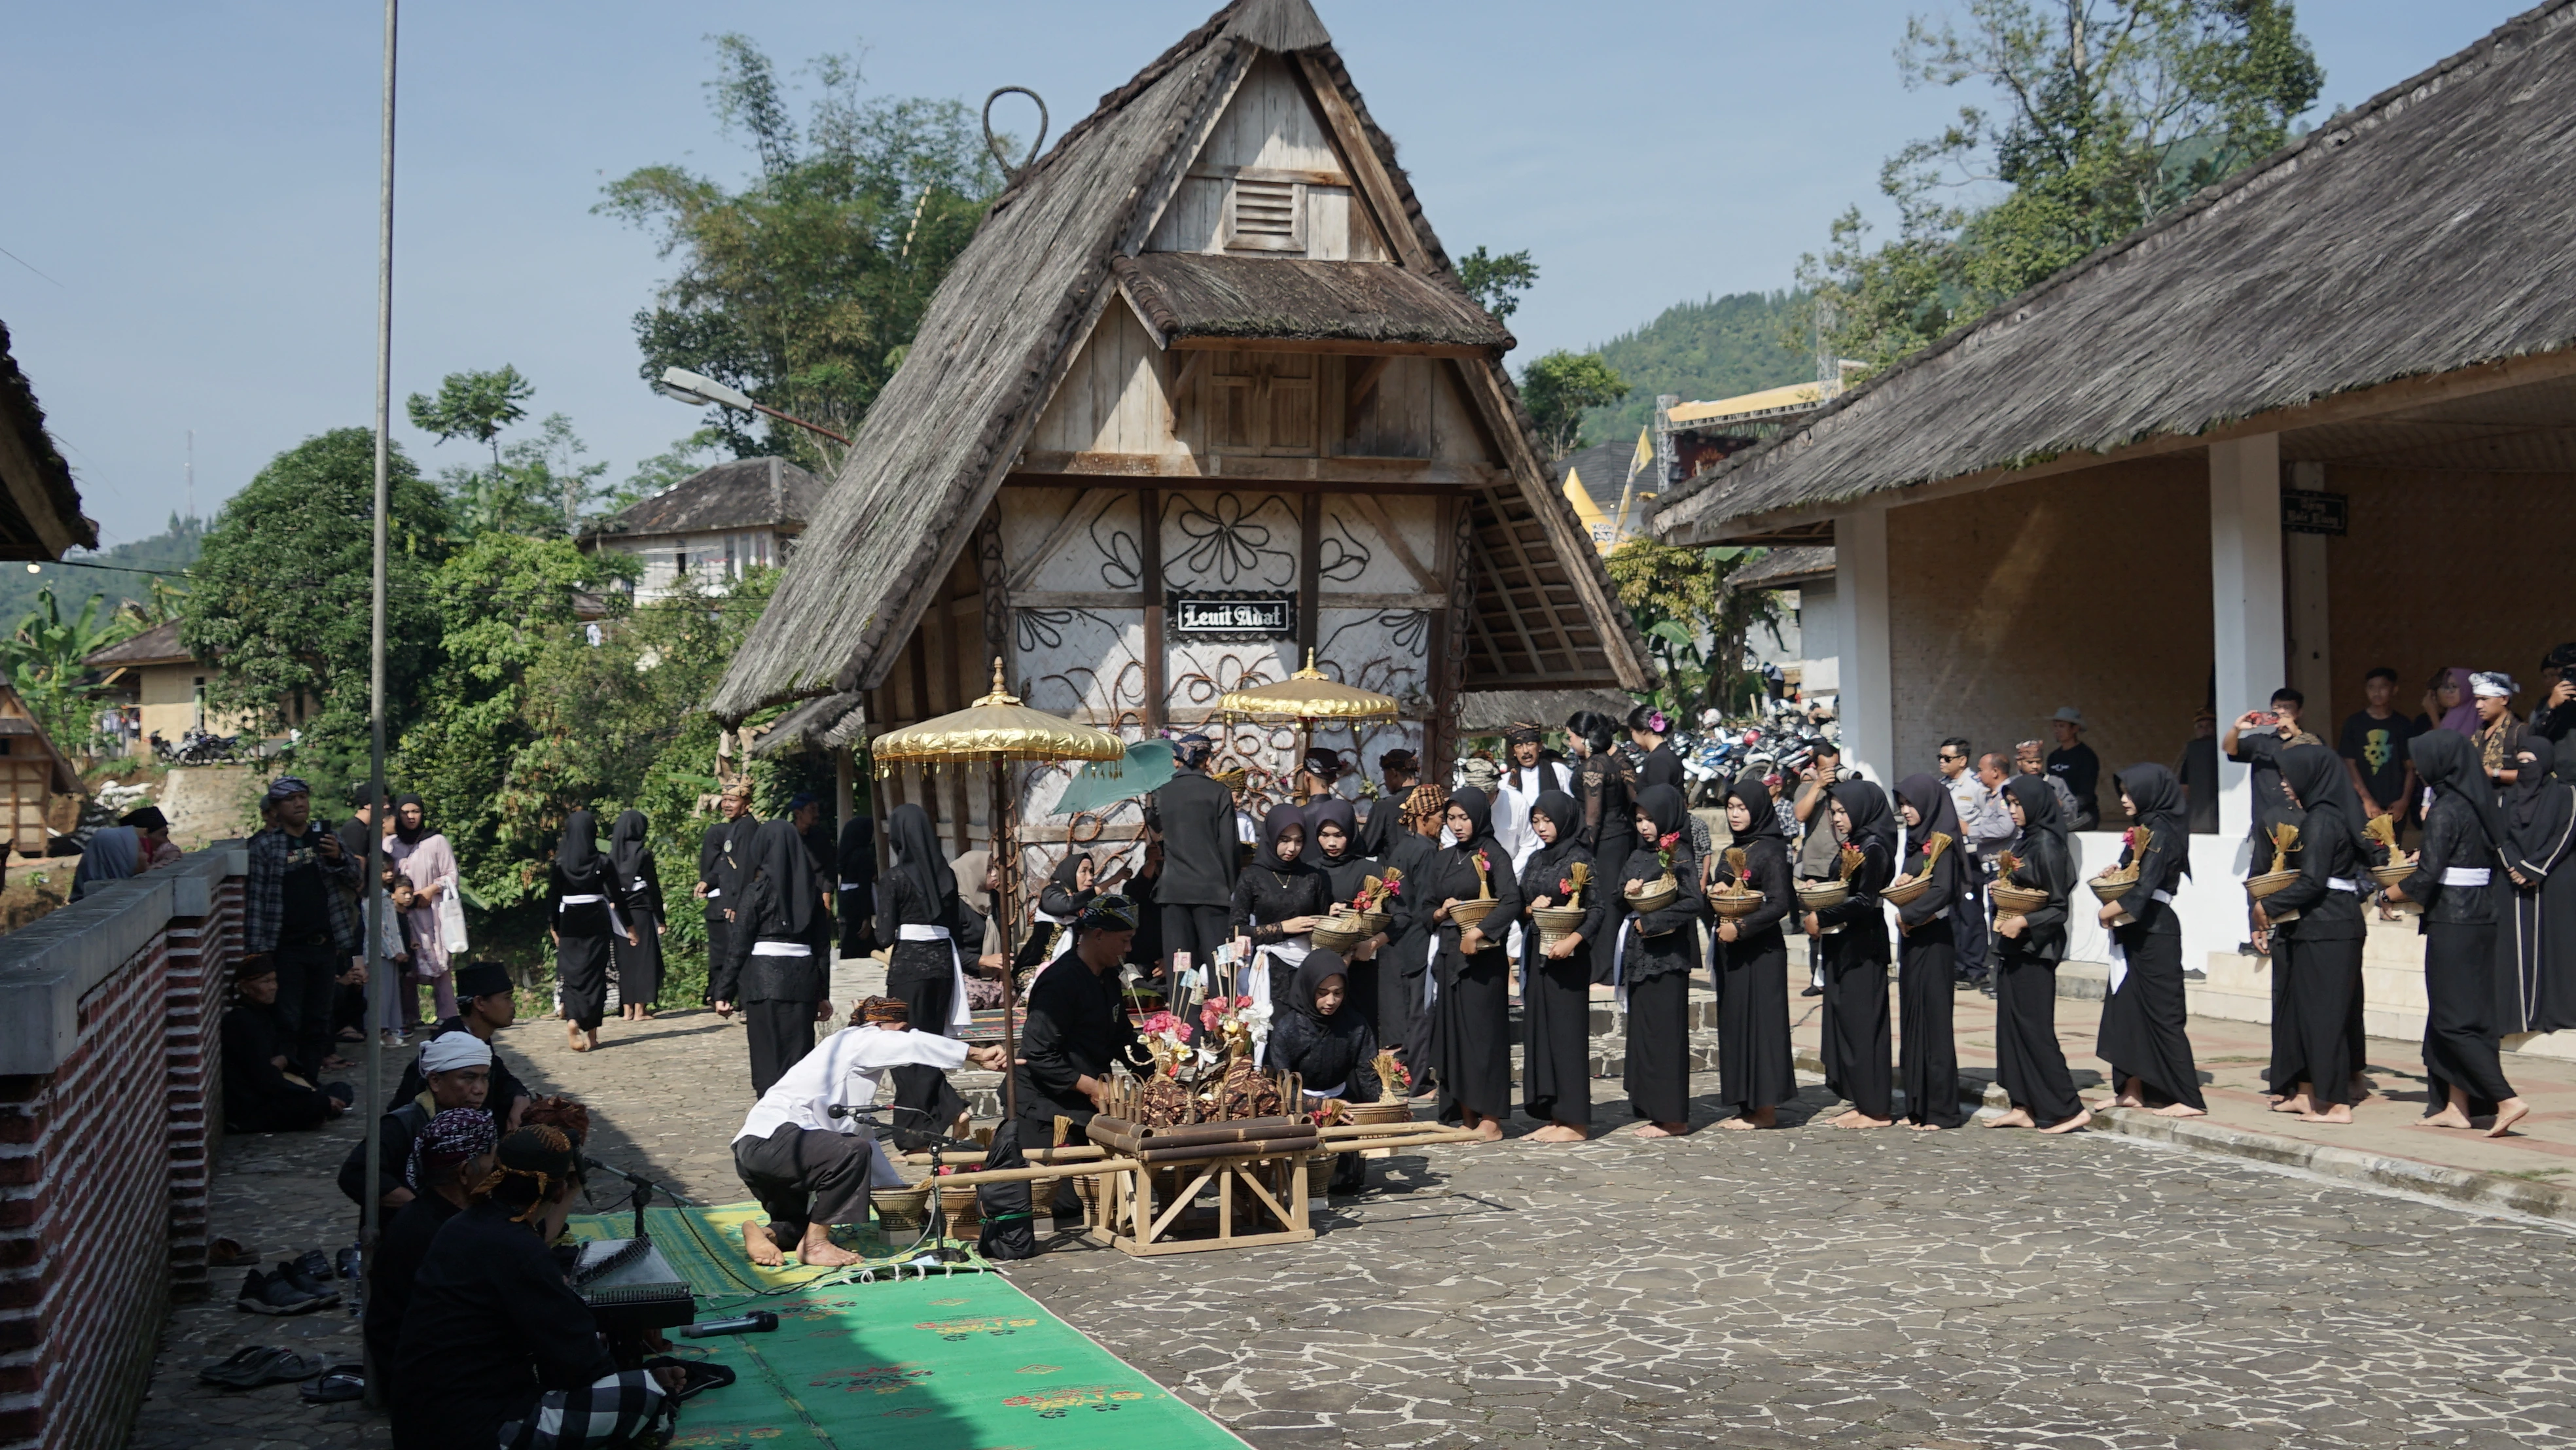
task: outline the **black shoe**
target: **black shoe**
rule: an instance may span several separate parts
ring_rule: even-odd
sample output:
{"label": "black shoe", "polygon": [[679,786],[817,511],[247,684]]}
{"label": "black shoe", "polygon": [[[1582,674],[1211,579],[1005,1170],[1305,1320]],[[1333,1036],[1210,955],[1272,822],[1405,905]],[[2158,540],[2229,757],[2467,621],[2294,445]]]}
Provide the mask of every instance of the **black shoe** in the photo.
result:
{"label": "black shoe", "polygon": [[336,1302],[336,1294],[326,1299],[299,1289],[287,1277],[266,1275],[254,1269],[247,1276],[243,1287],[236,1299],[236,1307],[247,1312],[275,1316],[303,1314]]}
{"label": "black shoe", "polygon": [[1823,990],[1820,986],[1810,985],[1802,990],[1799,995],[1803,997],[1817,997],[1823,995]]}
{"label": "black shoe", "polygon": [[[324,1278],[317,1278],[310,1272],[309,1261],[320,1257],[317,1250],[294,1261],[278,1263],[271,1282],[287,1284],[297,1291],[314,1297],[323,1305],[337,1304],[340,1299],[339,1291]],[[321,1266],[327,1276],[330,1268],[326,1259]]]}

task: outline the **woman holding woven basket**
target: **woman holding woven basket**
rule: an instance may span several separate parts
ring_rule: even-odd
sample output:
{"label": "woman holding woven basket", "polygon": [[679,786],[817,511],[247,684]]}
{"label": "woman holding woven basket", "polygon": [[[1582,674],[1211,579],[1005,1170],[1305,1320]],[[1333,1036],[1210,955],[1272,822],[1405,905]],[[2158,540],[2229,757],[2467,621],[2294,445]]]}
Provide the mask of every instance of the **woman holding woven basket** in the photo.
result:
{"label": "woman holding woven basket", "polygon": [[1908,1103],[1904,1116],[1911,1128],[1922,1132],[1960,1127],[1969,1116],[1960,1106],[1953,1020],[1956,960],[1951,910],[1961,897],[1959,845],[1964,833],[1946,783],[1935,774],[1923,773],[1904,778],[1895,790],[1899,813],[1908,829],[1906,859],[1901,870],[1898,911],[1899,1017],[1901,1027],[1898,1074]]}
{"label": "woman holding woven basket", "polygon": [[1627,1026],[1624,1082],[1634,1114],[1644,1120],[1636,1136],[1650,1138],[1679,1136],[1689,1132],[1687,1011],[1689,974],[1699,960],[1698,925],[1709,913],[1681,791],[1666,784],[1640,790],[1634,819],[1640,843],[1623,865],[1622,903],[1629,911],[1613,944],[1613,981],[1619,988]]}
{"label": "woman holding woven basket", "polygon": [[[2253,905],[2257,929],[2267,934],[2274,972],[2282,978],[2274,1009],[2288,1019],[2273,1035],[2273,1060],[2266,1076],[2280,1110],[2316,1122],[2351,1123],[2358,1069],[2348,1022],[2361,979],[2365,927],[2360,901],[2369,860],[2366,821],[2339,756],[2322,746],[2300,745],[2280,751],[2280,775],[2291,801],[2303,812],[2294,850],[2298,877]],[[2111,1014],[2105,1005],[2105,1057],[2109,1056]],[[2123,1106],[2136,1106],[2124,1079]],[[2187,1101],[2197,1108],[2201,1097],[2195,1090]]]}
{"label": "woman holding woven basket", "polygon": [[1842,901],[1808,909],[1803,920],[1812,948],[1822,955],[1825,983],[1821,1047],[1828,1086],[1852,1105],[1829,1122],[1833,1126],[1864,1130],[1892,1125],[1892,1050],[1887,983],[1890,949],[1881,894],[1896,874],[1896,828],[1885,791],[1865,778],[1835,782],[1829,789],[1831,821],[1842,844],[1838,854]]}
{"label": "woman holding woven basket", "polygon": [[1576,840],[1582,809],[1569,793],[1551,788],[1538,793],[1528,812],[1528,826],[1537,844],[1522,865],[1518,893],[1524,902],[1521,971],[1524,1037],[1522,1100],[1525,1113],[1548,1124],[1529,1136],[1528,1142],[1564,1143],[1586,1141],[1591,1126],[1589,1024],[1593,946],[1609,918],[1602,883],[1592,879],[1592,855]]}
{"label": "woman holding woven basket", "polygon": [[[2167,1117],[2202,1116],[2206,1109],[2188,1036],[2182,931],[2171,899],[2189,870],[2187,809],[2179,780],[2162,765],[2142,762],[2115,776],[2115,787],[2132,823],[2120,860],[2096,878],[2107,883],[2128,876],[2127,890],[2099,905],[2099,921],[2111,932],[2114,950],[2113,983],[2102,1014],[2096,1054],[2111,1065],[2116,1107],[2145,1108],[2150,1096],[2163,1100],[2153,1111]],[[2285,775],[2290,755],[2303,751],[2324,759],[2339,782],[2343,777],[2339,756],[2318,746],[2296,746],[2282,754]]]}
{"label": "woman holding woven basket", "polygon": [[1440,1085],[1440,1119],[1459,1122],[1491,1142],[1504,1137],[1502,1121],[1510,1115],[1510,967],[1505,942],[1509,923],[1519,915],[1518,886],[1491,825],[1491,801],[1482,791],[1463,787],[1451,795],[1443,817],[1454,844],[1429,868],[1422,903],[1438,902],[1431,912],[1438,943],[1433,963],[1433,1056]]}
{"label": "woman holding woven basket", "polygon": [[1719,914],[1711,945],[1720,1016],[1720,1100],[1737,1115],[1720,1121],[1721,1129],[1746,1130],[1777,1127],[1776,1106],[1798,1094],[1788,1017],[1787,948],[1782,926],[1795,900],[1787,839],[1767,774],[1758,767],[1741,775],[1730,788],[1726,809],[1733,841],[1713,874],[1712,908]]}
{"label": "woman holding woven basket", "polygon": [[2066,954],[2068,900],[2077,880],[2059,803],[2044,776],[2015,775],[2005,783],[2007,809],[2019,832],[1999,863],[2004,867],[1994,892],[1999,957],[1996,978],[1998,1079],[2013,1106],[1986,1127],[2042,1127],[2048,1133],[2068,1133],[2089,1124],[2091,1115],[2076,1094],[2055,1030],[2056,967]]}
{"label": "woman holding woven basket", "polygon": [[2426,1125],[2467,1129],[2475,1116],[2494,1114],[2488,1136],[2502,1136],[2530,1110],[2504,1076],[2491,1028],[2495,1004],[2495,882],[2509,836],[2474,748],[2465,735],[2434,729],[2408,742],[2418,775],[2434,793],[2412,875],[2385,889],[2392,900],[2421,903],[2427,1020],[2422,1054],[2430,1089]]}

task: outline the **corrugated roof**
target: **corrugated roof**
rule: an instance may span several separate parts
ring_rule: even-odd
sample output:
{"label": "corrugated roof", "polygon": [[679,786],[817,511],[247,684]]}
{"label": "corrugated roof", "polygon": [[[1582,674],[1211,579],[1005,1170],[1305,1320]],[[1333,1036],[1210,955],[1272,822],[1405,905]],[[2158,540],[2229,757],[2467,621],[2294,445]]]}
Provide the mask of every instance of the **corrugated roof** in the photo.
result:
{"label": "corrugated roof", "polygon": [[178,642],[179,622],[174,619],[154,626],[122,642],[92,653],[83,659],[83,664],[95,668],[109,668],[193,662],[194,657]]}
{"label": "corrugated roof", "polygon": [[1705,426],[1714,422],[1740,417],[1756,419],[1818,405],[1822,386],[1812,381],[1768,389],[1720,400],[1682,403],[1670,410],[1669,419],[1675,426]]}
{"label": "corrugated roof", "polygon": [[1718,466],[1660,501],[1655,527],[1671,539],[1746,537],[1820,517],[1869,494],[2084,454],[2105,454],[2158,437],[2187,437],[2350,390],[2576,347],[2576,248],[2568,243],[2576,207],[2576,0],[2549,0],[2465,50],[2332,121],[2173,214],[2083,261],[1839,399],[1802,427]]}
{"label": "corrugated roof", "polygon": [[718,463],[599,522],[590,532],[595,535],[653,536],[697,533],[775,524],[801,525],[812,518],[826,491],[824,482],[794,463],[765,456]]}

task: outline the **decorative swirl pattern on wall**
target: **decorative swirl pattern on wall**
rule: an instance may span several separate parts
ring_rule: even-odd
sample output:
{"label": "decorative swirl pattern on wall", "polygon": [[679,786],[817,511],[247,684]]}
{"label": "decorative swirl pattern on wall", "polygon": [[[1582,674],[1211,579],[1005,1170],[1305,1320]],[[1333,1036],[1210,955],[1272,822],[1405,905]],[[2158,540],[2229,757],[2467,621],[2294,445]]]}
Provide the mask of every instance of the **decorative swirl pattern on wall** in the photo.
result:
{"label": "decorative swirl pattern on wall", "polygon": [[1136,590],[1143,585],[1141,548],[1136,535],[1123,527],[1109,522],[1109,510],[1094,518],[1088,530],[1091,540],[1100,553],[1099,575],[1105,587],[1120,592]]}
{"label": "decorative swirl pattern on wall", "polygon": [[1356,580],[1364,574],[1373,558],[1371,551],[1352,533],[1348,521],[1337,513],[1325,517],[1326,530],[1319,542],[1319,574],[1323,579],[1346,583]]}
{"label": "decorative swirl pattern on wall", "polygon": [[1275,503],[1290,520],[1296,517],[1277,495],[1267,496],[1247,510],[1240,495],[1222,492],[1203,502],[1193,495],[1174,496],[1171,515],[1188,542],[1167,565],[1167,583],[1211,580],[1227,588],[1254,582],[1274,588],[1295,587],[1297,559],[1291,550],[1273,547],[1274,530],[1257,519]]}

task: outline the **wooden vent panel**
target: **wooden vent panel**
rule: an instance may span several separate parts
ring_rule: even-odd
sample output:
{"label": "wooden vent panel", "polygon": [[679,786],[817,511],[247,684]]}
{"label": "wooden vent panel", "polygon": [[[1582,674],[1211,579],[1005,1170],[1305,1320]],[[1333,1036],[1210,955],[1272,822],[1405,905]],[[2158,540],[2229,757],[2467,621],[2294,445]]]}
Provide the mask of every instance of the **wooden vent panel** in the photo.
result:
{"label": "wooden vent panel", "polygon": [[1305,250],[1305,201],[1303,183],[1236,179],[1229,190],[1224,245],[1229,250],[1300,252]]}

